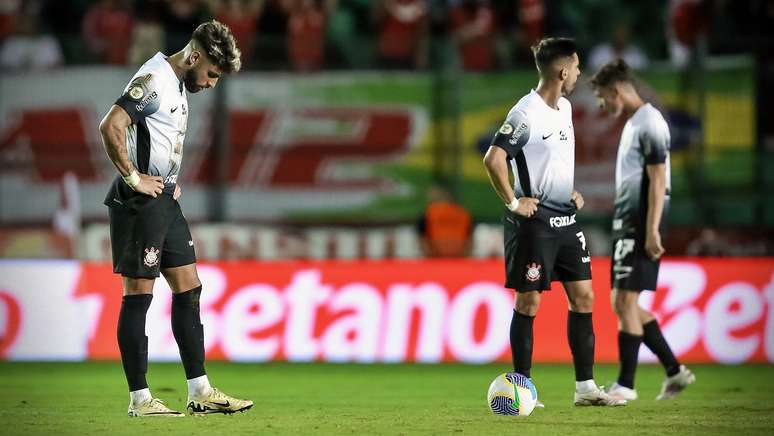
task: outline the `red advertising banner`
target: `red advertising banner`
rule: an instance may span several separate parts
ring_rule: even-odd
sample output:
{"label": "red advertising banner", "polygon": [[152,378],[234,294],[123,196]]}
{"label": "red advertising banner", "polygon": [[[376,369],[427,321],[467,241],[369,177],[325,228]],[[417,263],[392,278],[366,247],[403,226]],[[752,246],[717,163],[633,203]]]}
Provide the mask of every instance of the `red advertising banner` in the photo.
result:
{"label": "red advertising banner", "polygon": [[[508,334],[514,299],[514,292],[502,288],[504,272],[501,260],[419,260],[407,261],[265,262],[208,263],[198,266],[203,286],[201,309],[208,358],[237,361],[432,362],[453,361],[477,363],[510,360]],[[643,292],[640,303],[655,313],[676,354],[685,362],[774,362],[774,259],[672,259],[663,261],[657,293]],[[0,358],[12,360],[50,360],[117,359],[116,324],[121,301],[121,283],[108,264],[51,261],[1,261],[0,266]],[[552,291],[544,295],[536,320],[534,359],[539,362],[570,362],[571,357],[566,338],[567,303],[560,283],[555,283]],[[593,259],[595,301],[596,361],[617,362],[616,321],[610,306],[609,259]],[[177,360],[179,356],[170,327],[170,293],[164,280],[158,280],[146,323],[151,360]],[[653,356],[643,347],[641,360],[654,360]]]}

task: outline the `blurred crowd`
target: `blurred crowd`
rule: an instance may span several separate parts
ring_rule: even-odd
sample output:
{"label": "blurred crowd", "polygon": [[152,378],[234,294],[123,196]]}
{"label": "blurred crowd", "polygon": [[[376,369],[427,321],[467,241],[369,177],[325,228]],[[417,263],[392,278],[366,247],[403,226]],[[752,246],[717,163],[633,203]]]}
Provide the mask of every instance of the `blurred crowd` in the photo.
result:
{"label": "blurred crowd", "polygon": [[5,69],[47,68],[64,64],[140,64],[158,51],[169,53],[182,47],[197,24],[213,17],[230,26],[243,53],[243,63],[250,68],[307,71],[326,69],[421,69],[444,64],[450,59],[466,70],[481,71],[506,68],[531,62],[530,46],[545,35],[577,37],[591,68],[617,57],[623,57],[636,67],[646,67],[650,57],[671,58],[678,63],[687,61],[693,41],[706,30],[708,4],[726,3],[697,0],[657,0],[646,2],[631,2],[612,0],[233,0],[0,0],[0,64]]}

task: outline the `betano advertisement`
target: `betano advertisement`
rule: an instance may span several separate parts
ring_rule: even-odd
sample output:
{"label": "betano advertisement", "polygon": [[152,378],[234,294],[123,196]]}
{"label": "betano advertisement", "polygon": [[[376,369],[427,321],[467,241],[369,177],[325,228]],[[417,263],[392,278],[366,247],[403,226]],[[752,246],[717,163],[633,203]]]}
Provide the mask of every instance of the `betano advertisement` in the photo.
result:
{"label": "betano advertisement", "polygon": [[[514,299],[513,292],[502,288],[503,268],[499,260],[426,260],[422,261],[257,262],[207,263],[198,267],[204,288],[201,309],[208,359],[258,362],[275,360],[345,362],[509,362],[508,332]],[[774,362],[774,259],[670,259],[663,261],[658,292],[642,294],[641,303],[656,312],[665,334],[680,359],[689,362]],[[0,261],[0,358],[11,360],[60,360],[117,359],[116,326],[121,299],[120,281],[107,264],[60,261]],[[566,340],[566,301],[559,285],[545,295],[536,321],[534,359],[540,362],[568,362],[572,360]],[[617,361],[616,323],[609,304],[609,259],[594,259],[596,354],[597,362]],[[170,326],[171,294],[162,279],[158,282],[147,320],[150,358],[158,361],[179,359]],[[651,362],[654,358],[644,347],[640,359]]]}

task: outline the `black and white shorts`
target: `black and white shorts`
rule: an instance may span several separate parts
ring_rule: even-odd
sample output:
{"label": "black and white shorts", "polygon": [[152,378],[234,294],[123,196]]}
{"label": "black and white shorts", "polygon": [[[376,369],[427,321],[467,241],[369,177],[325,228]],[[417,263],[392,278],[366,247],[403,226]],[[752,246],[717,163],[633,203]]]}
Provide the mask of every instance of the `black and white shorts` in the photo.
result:
{"label": "black and white shorts", "polygon": [[130,278],[158,278],[161,268],[171,268],[196,263],[196,258],[193,243],[189,228],[178,202],[166,193],[155,198],[144,196],[130,206],[109,206],[111,246],[114,272]]}
{"label": "black and white shorts", "polygon": [[550,290],[552,281],[570,282],[591,279],[591,258],[581,226],[575,222],[575,215],[561,215],[539,205],[535,215],[529,218],[524,218],[506,210],[503,221],[504,231],[506,278],[505,287],[521,292]]}
{"label": "black and white shorts", "polygon": [[638,291],[656,289],[660,264],[660,260],[652,260],[644,250],[644,238],[638,236],[630,235],[613,238],[611,266],[611,287],[621,290]]}

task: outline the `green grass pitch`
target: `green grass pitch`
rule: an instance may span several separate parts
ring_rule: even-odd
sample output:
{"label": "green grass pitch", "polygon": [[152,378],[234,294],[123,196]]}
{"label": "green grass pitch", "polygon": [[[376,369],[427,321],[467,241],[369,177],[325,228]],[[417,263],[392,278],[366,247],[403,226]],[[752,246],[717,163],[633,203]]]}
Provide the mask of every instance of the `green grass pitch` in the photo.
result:
{"label": "green grass pitch", "polygon": [[[234,364],[218,362],[208,363],[208,372],[213,383],[228,393],[252,399],[257,404],[248,412],[231,416],[134,419],[126,417],[128,398],[120,362],[68,363],[5,363],[0,364],[0,434],[101,434],[106,436],[157,434],[358,434],[556,434],[560,435],[637,434],[774,434],[774,365],[723,366],[692,365],[698,381],[674,401],[661,402],[654,401],[664,374],[659,366],[640,366],[636,380],[641,399],[623,408],[577,408],[572,406],[573,374],[571,365],[537,365],[533,371],[540,398],[547,406],[526,418],[493,416],[485,404],[486,387],[497,374],[508,369],[506,365],[361,365],[339,364]],[[151,364],[148,377],[152,392],[173,408],[184,409],[187,389],[180,364]],[[596,381],[606,383],[615,378],[617,366],[596,366]]]}

